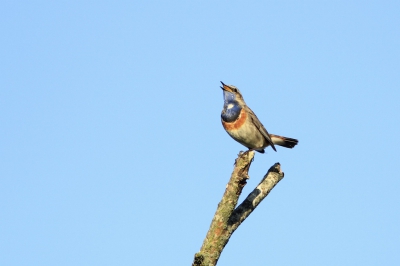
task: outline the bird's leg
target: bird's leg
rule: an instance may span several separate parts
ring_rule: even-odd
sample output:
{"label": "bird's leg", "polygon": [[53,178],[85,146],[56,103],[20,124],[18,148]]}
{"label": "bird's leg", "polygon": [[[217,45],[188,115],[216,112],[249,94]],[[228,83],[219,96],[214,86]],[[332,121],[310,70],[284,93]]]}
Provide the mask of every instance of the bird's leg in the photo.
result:
{"label": "bird's leg", "polygon": [[[242,157],[243,156],[247,156],[249,152],[253,151],[256,149],[251,149],[249,148],[248,150],[244,152],[242,151],[239,152],[238,156],[239,157],[235,159],[235,161],[234,165],[236,165],[238,159]],[[252,161],[254,161],[254,157],[253,156]]]}
{"label": "bird's leg", "polygon": [[234,165],[236,165],[237,159],[238,159],[243,156],[249,153],[251,150],[250,149],[244,152],[242,151],[239,152],[238,156],[239,157],[235,159]]}
{"label": "bird's leg", "polygon": [[242,155],[247,154],[251,151],[255,150],[254,149],[250,149],[250,147],[248,150],[242,153]]}
{"label": "bird's leg", "polygon": [[256,150],[252,148],[249,148],[247,151],[243,152],[242,151],[238,154],[241,156],[247,155],[249,152],[254,151]]}

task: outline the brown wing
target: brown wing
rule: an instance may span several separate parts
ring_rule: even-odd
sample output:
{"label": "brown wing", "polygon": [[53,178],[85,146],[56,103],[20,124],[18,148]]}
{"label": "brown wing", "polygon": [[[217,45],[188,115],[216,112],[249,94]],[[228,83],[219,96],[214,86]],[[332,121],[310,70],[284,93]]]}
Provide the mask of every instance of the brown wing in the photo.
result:
{"label": "brown wing", "polygon": [[273,143],[269,134],[265,128],[254,113],[247,105],[244,107],[248,114],[251,119],[252,123],[257,127],[260,132],[271,146],[275,152],[276,150],[274,143]]}

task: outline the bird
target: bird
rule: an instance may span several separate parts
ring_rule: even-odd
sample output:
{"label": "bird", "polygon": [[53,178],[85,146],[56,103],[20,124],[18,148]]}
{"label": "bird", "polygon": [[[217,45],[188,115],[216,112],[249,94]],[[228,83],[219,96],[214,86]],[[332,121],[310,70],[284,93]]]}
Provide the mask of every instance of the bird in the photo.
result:
{"label": "bird", "polygon": [[224,101],[223,109],[221,113],[221,121],[225,130],[232,138],[246,147],[251,151],[254,150],[260,153],[264,153],[266,148],[269,146],[276,152],[276,145],[288,148],[292,148],[298,144],[298,140],[295,139],[267,133],[268,132],[252,110],[247,106],[239,89],[232,85],[226,85],[221,81],[223,93]]}

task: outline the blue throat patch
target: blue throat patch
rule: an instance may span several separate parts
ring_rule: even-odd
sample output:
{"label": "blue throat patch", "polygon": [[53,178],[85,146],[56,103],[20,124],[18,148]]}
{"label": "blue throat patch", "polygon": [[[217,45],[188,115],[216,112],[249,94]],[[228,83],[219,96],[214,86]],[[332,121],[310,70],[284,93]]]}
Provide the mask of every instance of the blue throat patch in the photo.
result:
{"label": "blue throat patch", "polygon": [[222,111],[221,116],[222,120],[226,122],[234,122],[239,116],[242,108],[240,106],[235,99],[235,95],[232,93],[225,91],[224,92],[224,107]]}

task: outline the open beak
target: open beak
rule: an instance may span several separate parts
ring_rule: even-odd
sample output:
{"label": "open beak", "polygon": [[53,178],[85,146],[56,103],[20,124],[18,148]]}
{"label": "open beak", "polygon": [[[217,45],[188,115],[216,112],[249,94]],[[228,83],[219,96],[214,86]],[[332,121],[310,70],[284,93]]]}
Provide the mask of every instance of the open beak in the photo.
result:
{"label": "open beak", "polygon": [[219,87],[223,90],[227,90],[225,88],[226,85],[221,81],[220,81],[223,86],[221,86]]}

